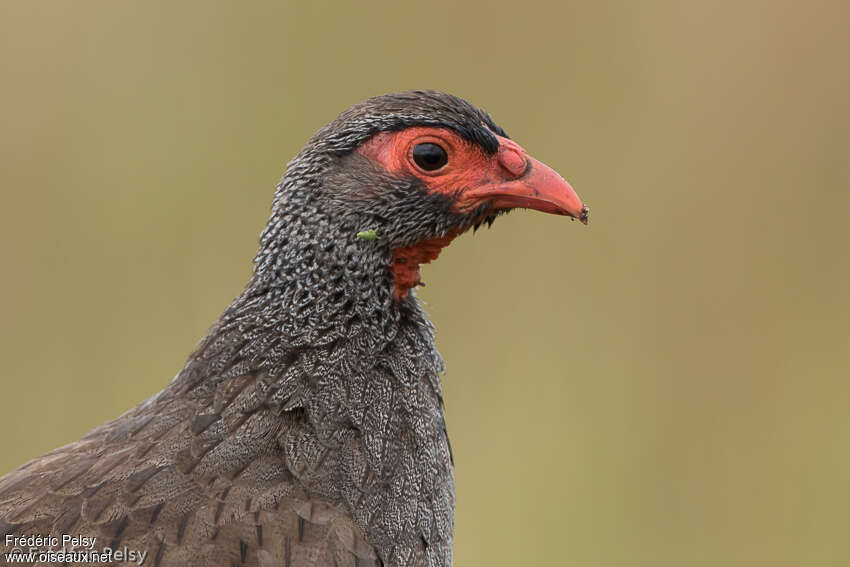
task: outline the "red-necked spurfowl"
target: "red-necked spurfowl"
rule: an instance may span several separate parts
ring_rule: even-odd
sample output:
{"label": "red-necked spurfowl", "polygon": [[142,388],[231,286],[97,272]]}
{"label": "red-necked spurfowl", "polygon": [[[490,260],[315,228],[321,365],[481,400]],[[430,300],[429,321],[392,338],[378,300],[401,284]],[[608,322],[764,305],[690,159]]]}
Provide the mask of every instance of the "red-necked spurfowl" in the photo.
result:
{"label": "red-necked spurfowl", "polygon": [[90,550],[117,549],[146,553],[145,566],[203,565],[444,567],[451,565],[454,515],[453,463],[444,420],[440,376],[445,366],[434,345],[433,329],[412,290],[421,283],[419,265],[431,261],[458,235],[514,208],[527,208],[587,220],[588,211],[571,187],[553,170],[528,155],[485,112],[456,97],[430,90],[373,97],[350,108],[319,131],[290,163],[275,195],[270,220],[262,234],[251,280],[214,325],[175,379],[154,397],[75,442],[33,460],[0,479],[0,531],[6,552],[24,535],[80,535],[98,538]]}

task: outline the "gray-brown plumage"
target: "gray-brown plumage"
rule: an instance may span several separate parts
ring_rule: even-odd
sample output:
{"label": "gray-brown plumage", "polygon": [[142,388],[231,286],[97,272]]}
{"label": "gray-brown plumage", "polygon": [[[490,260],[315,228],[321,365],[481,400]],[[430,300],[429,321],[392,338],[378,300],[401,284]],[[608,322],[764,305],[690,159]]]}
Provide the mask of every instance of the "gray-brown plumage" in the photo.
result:
{"label": "gray-brown plumage", "polygon": [[[451,454],[445,428],[440,378],[444,365],[434,346],[433,331],[411,289],[418,281],[418,263],[429,261],[450,238],[517,205],[586,218],[588,213],[562,179],[535,186],[533,180],[552,171],[517,150],[486,113],[451,95],[418,91],[373,98],[356,105],[318,132],[290,164],[278,188],[249,283],[213,326],[176,378],[158,395],[74,442],[29,462],[0,479],[0,536],[30,534],[79,534],[98,537],[95,549],[127,547],[148,554],[144,565],[341,566],[450,566],[455,505]],[[434,148],[423,168],[402,142],[420,128],[448,143],[448,164],[434,170]],[[478,188],[459,164],[486,163],[490,173]],[[489,182],[499,191],[464,201],[466,192],[487,189]]]}

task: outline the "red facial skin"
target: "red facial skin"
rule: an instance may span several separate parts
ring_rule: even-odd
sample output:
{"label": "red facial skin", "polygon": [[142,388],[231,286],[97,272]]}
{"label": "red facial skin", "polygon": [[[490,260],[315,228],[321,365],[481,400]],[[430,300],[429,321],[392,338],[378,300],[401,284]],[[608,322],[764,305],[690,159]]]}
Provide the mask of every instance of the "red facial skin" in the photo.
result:
{"label": "red facial skin", "polygon": [[[414,176],[421,180],[430,192],[446,194],[455,197],[454,209],[459,213],[467,213],[484,203],[489,203],[495,209],[528,208],[554,214],[567,215],[587,223],[588,211],[570,185],[553,170],[530,156],[521,146],[506,138],[498,136],[499,148],[495,154],[489,155],[476,145],[465,140],[452,130],[432,127],[414,127],[399,131],[379,133],[362,145],[358,151],[378,163],[388,172],[402,176]],[[401,249],[394,250],[393,272],[395,279],[395,295],[397,299],[406,297],[410,288],[421,284],[419,264],[431,262],[453,238],[469,227],[462,227],[441,237],[432,238]],[[413,148],[420,143],[435,143],[447,151],[448,159],[446,165],[436,171],[425,171],[413,161]]]}

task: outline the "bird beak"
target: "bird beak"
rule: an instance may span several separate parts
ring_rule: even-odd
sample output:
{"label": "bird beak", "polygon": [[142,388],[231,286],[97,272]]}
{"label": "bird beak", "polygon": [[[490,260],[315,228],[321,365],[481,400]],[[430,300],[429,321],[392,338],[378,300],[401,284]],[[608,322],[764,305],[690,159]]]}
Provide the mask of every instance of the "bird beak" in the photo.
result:
{"label": "bird beak", "polygon": [[497,158],[500,168],[501,179],[495,183],[491,181],[464,191],[464,201],[478,203],[486,202],[497,209],[526,208],[553,214],[565,215],[578,219],[584,224],[588,223],[589,210],[583,203],[573,188],[555,171],[546,165],[530,156],[519,145],[508,139],[500,137],[500,148]]}

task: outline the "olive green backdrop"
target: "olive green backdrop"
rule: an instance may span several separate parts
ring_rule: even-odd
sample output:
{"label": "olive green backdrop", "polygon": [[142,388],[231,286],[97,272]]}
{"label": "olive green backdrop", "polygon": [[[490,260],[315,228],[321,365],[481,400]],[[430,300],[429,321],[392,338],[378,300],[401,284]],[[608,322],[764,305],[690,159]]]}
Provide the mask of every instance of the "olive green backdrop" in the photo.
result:
{"label": "olive green backdrop", "polygon": [[444,381],[457,481],[456,565],[680,566],[847,565],[850,482],[850,303],[848,131],[848,10],[839,2],[437,2],[341,3],[81,2],[3,2],[0,6],[0,383],[2,387],[0,473],[86,432],[160,390],[180,368],[191,349],[248,278],[256,242],[283,166],[315,130],[362,97],[409,88],[436,88],[458,94],[488,109],[515,140],[568,178],[593,211],[589,227],[525,210],[500,219],[491,231],[461,237],[422,273],[428,285],[423,291],[448,368]]}

